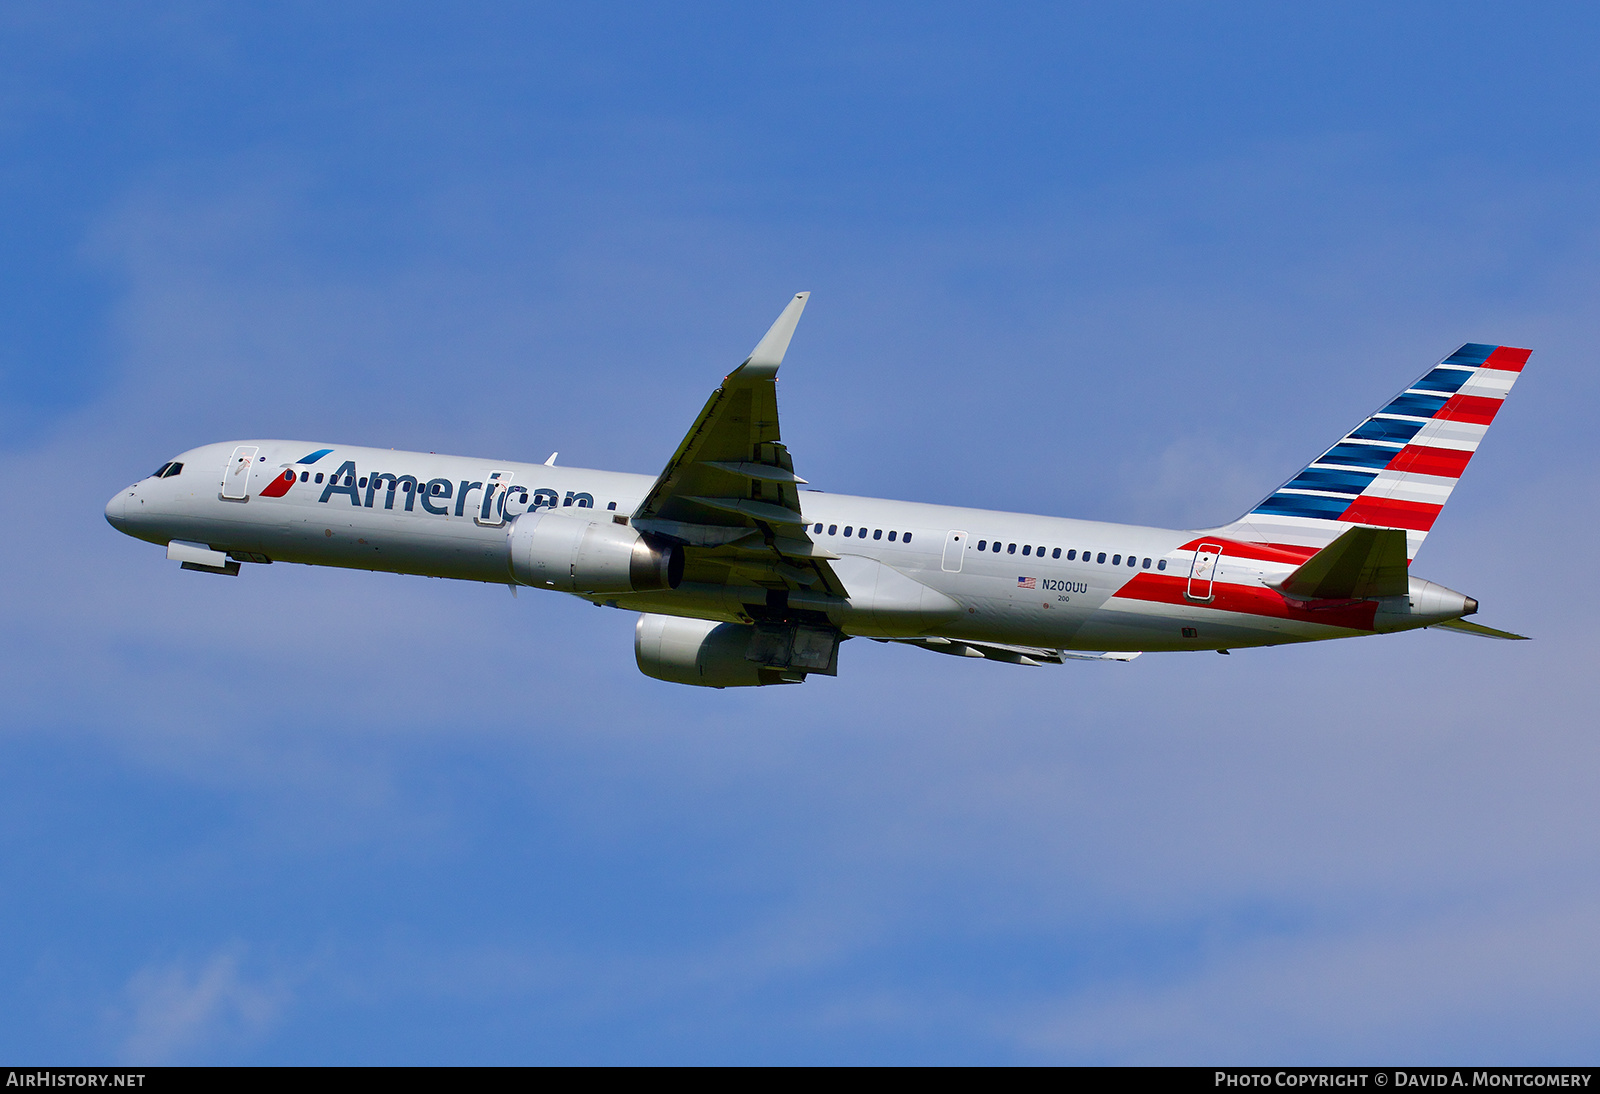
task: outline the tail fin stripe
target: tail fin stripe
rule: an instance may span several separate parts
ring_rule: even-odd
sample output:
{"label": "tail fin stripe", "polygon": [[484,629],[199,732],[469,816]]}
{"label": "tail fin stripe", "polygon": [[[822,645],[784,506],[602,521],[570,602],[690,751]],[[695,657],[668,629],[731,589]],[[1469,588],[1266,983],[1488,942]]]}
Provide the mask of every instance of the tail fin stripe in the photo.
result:
{"label": "tail fin stripe", "polygon": [[1466,396],[1475,396],[1504,400],[1519,374],[1498,370],[1481,370],[1478,374],[1461,387],[1456,394]]}
{"label": "tail fin stripe", "polygon": [[1280,489],[1300,489],[1347,492],[1353,495],[1361,493],[1377,476],[1376,472],[1353,471],[1320,467],[1313,465]]}
{"label": "tail fin stripe", "polygon": [[1327,497],[1312,495],[1275,494],[1256,508],[1257,513],[1318,519],[1337,520],[1350,508],[1352,501],[1346,497]]}
{"label": "tail fin stripe", "polygon": [[1523,370],[1532,350],[1501,346],[1497,348],[1486,360],[1484,367],[1493,370],[1502,370],[1519,373]]}
{"label": "tail fin stripe", "polygon": [[1473,455],[1471,451],[1436,448],[1414,444],[1402,449],[1385,470],[1436,476],[1459,478]]}
{"label": "tail fin stripe", "polygon": [[1499,347],[1481,344],[1468,343],[1464,345],[1453,354],[1445,359],[1441,364],[1450,365],[1454,364],[1478,367],[1483,365],[1489,356]]}
{"label": "tail fin stripe", "polygon": [[1462,449],[1474,452],[1485,434],[1487,426],[1477,423],[1436,419],[1425,426],[1415,437],[1415,443],[1438,447]]}
{"label": "tail fin stripe", "polygon": [[1398,455],[1395,447],[1383,445],[1341,443],[1335,446],[1316,462],[1320,464],[1341,464],[1357,467],[1384,468]]}
{"label": "tail fin stripe", "polygon": [[1388,498],[1361,497],[1352,504],[1338,520],[1347,524],[1364,524],[1380,527],[1401,528],[1425,532],[1430,530],[1444,505],[1405,501]]}
{"label": "tail fin stripe", "polygon": [[1454,393],[1473,375],[1475,370],[1467,369],[1437,367],[1412,385],[1413,389]]}
{"label": "tail fin stripe", "polygon": [[1491,422],[1503,403],[1503,399],[1462,395],[1458,394],[1450,399],[1439,412],[1436,420],[1465,422],[1487,426]]}
{"label": "tail fin stripe", "polygon": [[1443,395],[1406,393],[1398,397],[1379,413],[1427,418],[1431,418],[1448,403],[1451,397]]}
{"label": "tail fin stripe", "polygon": [[1411,473],[1395,473],[1385,472],[1362,496],[1367,498],[1380,497],[1442,505],[1446,502],[1458,482],[1457,478]]}
{"label": "tail fin stripe", "polygon": [[1425,422],[1372,418],[1349,435],[1349,439],[1362,439],[1407,442],[1422,428]]}

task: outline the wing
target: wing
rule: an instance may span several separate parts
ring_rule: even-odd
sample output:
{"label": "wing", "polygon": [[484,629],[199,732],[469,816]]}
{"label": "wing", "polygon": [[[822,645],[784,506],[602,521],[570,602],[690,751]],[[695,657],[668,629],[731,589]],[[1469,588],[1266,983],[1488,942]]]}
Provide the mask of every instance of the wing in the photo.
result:
{"label": "wing", "polygon": [[807,531],[798,489],[805,481],[794,473],[793,462],[781,439],[776,394],[776,376],[809,294],[797,294],[748,357],[711,396],[699,416],[630,520],[634,527],[685,547],[685,581],[758,587],[773,593],[805,589],[843,597],[845,589],[826,562],[837,557],[814,543]]}

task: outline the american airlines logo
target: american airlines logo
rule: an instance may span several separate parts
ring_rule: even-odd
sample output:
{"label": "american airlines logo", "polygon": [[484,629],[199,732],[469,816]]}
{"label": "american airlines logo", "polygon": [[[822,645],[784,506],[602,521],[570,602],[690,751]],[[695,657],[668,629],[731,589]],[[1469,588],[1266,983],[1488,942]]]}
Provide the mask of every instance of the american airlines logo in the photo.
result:
{"label": "american airlines logo", "polygon": [[[336,496],[346,496],[354,507],[374,508],[395,509],[397,500],[404,512],[414,512],[419,505],[428,514],[443,516],[452,514],[458,517],[466,516],[470,495],[481,494],[472,503],[478,519],[517,516],[520,512],[559,507],[593,508],[595,498],[588,492],[567,491],[564,496],[549,487],[530,490],[523,485],[500,481],[498,472],[491,473],[486,481],[431,479],[424,481],[413,475],[386,472],[360,473],[355,462],[346,460],[323,484],[317,502],[327,504]],[[259,492],[262,497],[284,497],[297,482],[309,482],[312,473],[295,468],[315,463],[333,450],[322,450],[312,453],[284,471]]]}

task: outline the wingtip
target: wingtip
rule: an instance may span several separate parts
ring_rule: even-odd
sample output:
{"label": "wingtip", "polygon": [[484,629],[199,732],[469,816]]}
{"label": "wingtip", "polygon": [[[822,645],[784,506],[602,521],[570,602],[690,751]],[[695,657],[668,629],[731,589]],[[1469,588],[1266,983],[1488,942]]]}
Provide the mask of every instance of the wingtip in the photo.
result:
{"label": "wingtip", "polygon": [[747,378],[758,378],[774,376],[781,365],[809,295],[809,291],[797,292],[757,345],[745,362],[735,373]]}

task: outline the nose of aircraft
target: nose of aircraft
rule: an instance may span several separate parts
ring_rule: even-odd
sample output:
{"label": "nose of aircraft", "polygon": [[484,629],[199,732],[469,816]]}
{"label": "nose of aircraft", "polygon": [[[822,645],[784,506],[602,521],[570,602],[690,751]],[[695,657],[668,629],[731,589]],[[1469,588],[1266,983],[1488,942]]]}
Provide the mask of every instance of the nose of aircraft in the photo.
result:
{"label": "nose of aircraft", "polygon": [[126,506],[128,490],[124,489],[118,492],[107,504],[105,508],[105,515],[108,522],[117,530],[124,531],[126,524]]}

